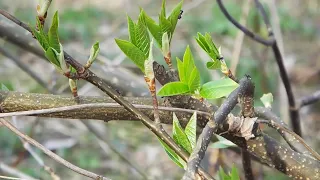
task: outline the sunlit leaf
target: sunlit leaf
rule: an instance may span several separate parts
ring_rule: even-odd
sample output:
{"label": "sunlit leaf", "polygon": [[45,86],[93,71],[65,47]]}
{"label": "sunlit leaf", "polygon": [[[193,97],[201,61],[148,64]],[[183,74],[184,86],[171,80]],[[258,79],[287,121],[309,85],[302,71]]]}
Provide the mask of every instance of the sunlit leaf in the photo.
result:
{"label": "sunlit leaf", "polygon": [[189,92],[189,88],[187,84],[180,82],[171,82],[166,84],[159,90],[158,95],[161,96],[170,96],[177,95]]}
{"label": "sunlit leaf", "polygon": [[194,59],[191,51],[189,46],[188,45],[184,54],[183,59],[184,70],[186,82],[189,82],[189,80],[191,73],[195,66],[194,61]]}
{"label": "sunlit leaf", "polygon": [[209,82],[203,85],[200,90],[200,94],[203,98],[210,99],[215,99],[227,96],[239,86],[237,83],[232,80],[228,78],[223,79]]}
{"label": "sunlit leaf", "polygon": [[143,52],[137,47],[133,44],[132,43],[125,40],[117,39],[115,39],[116,42],[119,47],[127,57],[133,61],[141,70],[143,73],[144,71],[144,62],[147,58]]}
{"label": "sunlit leaf", "polygon": [[231,180],[239,180],[240,179],[238,171],[235,165],[233,163],[231,174]]}
{"label": "sunlit leaf", "polygon": [[160,47],[161,49],[162,45],[162,34],[163,34],[160,26],[151,18],[142,10],[142,14],[143,13],[146,24],[152,36],[153,36],[157,43]]}
{"label": "sunlit leaf", "polygon": [[185,134],[186,134],[192,148],[193,150],[196,144],[196,135],[197,119],[197,113],[195,112],[191,117],[185,129]]}

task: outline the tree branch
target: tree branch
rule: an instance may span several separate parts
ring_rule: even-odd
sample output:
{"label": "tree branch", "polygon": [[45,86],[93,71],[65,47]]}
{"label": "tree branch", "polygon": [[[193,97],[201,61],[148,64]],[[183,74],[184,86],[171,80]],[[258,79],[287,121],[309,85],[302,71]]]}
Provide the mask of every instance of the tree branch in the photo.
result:
{"label": "tree branch", "polygon": [[305,106],[313,104],[319,101],[320,101],[320,90],[317,91],[310,95],[302,98],[300,101],[299,105],[298,106],[299,109]]}

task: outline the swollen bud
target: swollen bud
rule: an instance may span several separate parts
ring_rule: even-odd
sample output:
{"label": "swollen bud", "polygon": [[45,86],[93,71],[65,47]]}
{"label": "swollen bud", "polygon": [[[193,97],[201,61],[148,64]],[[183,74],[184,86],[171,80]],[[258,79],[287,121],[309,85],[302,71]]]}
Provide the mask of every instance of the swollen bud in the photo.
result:
{"label": "swollen bud", "polygon": [[164,57],[167,57],[170,51],[170,43],[169,38],[167,32],[165,32],[162,37],[162,52]]}
{"label": "swollen bud", "polygon": [[91,48],[90,52],[90,56],[88,60],[86,65],[84,66],[87,68],[89,68],[96,59],[100,50],[99,44],[98,40]]}
{"label": "swollen bud", "polygon": [[153,48],[153,38],[150,43],[150,47],[148,60],[147,58],[144,63],[145,73],[145,77],[151,80],[154,79],[153,63],[154,62],[152,48],[153,50],[152,46]]}
{"label": "swollen bud", "polygon": [[78,96],[77,91],[77,80],[69,79],[69,85],[72,93],[74,97],[77,97]]}

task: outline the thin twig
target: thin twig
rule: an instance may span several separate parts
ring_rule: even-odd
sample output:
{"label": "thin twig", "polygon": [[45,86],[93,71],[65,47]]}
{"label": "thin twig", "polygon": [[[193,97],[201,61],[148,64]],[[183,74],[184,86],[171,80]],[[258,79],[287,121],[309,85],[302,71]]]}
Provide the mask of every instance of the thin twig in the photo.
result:
{"label": "thin twig", "polygon": [[316,152],[310,147],[307,144],[300,136],[293,132],[289,129],[285,127],[284,127],[272,120],[259,120],[255,121],[258,123],[262,123],[267,124],[273,128],[274,128],[278,131],[283,131],[290,134],[291,135],[295,138],[296,138],[298,142],[302,144],[311,154],[314,157],[319,161],[320,161],[320,155]]}
{"label": "thin twig", "polygon": [[62,158],[46,148],[42,145],[33,139],[19,131],[19,130],[10,123],[4,119],[2,118],[0,118],[0,122],[14,133],[29,143],[35,146],[46,154],[53,159],[61,164],[74,171],[75,172],[76,172],[87,177],[97,180],[109,180],[109,179],[100,175],[98,175],[92,172],[85,170],[74,165]]}
{"label": "thin twig", "polygon": [[[37,179],[36,179],[18,170],[3,163],[0,163],[0,171],[5,172],[7,174],[15,176],[19,178],[20,179],[35,180],[39,180]],[[0,178],[1,180],[1,176]]]}
{"label": "thin twig", "polygon": [[299,109],[305,106],[313,104],[319,101],[320,101],[320,90],[317,91],[310,95],[302,98],[300,101],[299,105],[298,106]]}
{"label": "thin twig", "polygon": [[[236,71],[240,57],[240,55],[242,47],[244,37],[244,33],[241,31],[239,31],[235,40],[235,42],[233,48],[231,63],[230,68],[231,72],[235,75],[236,75]],[[245,2],[242,7],[242,13],[241,18],[239,22],[241,24],[242,24],[246,25],[247,21],[247,19],[249,12],[250,8],[251,0],[249,0]]]}
{"label": "thin twig", "polygon": [[[189,156],[188,153],[181,149],[165,131],[164,129],[160,127],[152,121],[149,117],[144,114],[123,98],[117,91],[113,90],[111,86],[105,82],[102,78],[99,77],[88,69],[84,68],[84,66],[78,62],[73,58],[66,52],[64,52],[65,61],[70,65],[76,69],[78,76],[77,78],[85,80],[89,82],[111,97],[114,100],[121,105],[128,111],[138,117],[145,126],[149,128],[152,132],[160,138],[171,148],[183,159],[187,161]],[[30,28],[24,23],[19,20],[10,14],[0,9],[0,13],[6,17],[17,24],[30,32],[32,32]],[[212,179],[212,177],[206,172],[199,167],[199,173],[207,179]]]}
{"label": "thin twig", "polygon": [[217,2],[220,8],[223,13],[232,24],[233,24],[245,34],[254,40],[258,42],[267,46],[271,46],[276,41],[273,39],[269,39],[267,40],[252,32],[245,27],[243,26],[234,19],[228,12],[222,2],[222,0],[217,0]]}

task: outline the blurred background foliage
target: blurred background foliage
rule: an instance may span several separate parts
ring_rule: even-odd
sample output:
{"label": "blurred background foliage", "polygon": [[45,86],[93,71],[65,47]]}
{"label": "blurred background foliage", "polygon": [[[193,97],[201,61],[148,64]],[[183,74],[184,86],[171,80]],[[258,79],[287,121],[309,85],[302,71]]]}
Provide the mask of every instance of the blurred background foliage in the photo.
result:
{"label": "blurred background foliage", "polygon": [[[48,16],[47,26],[55,10],[59,10],[60,20],[59,34],[65,49],[84,63],[89,55],[90,46],[97,40],[101,41],[99,60],[92,68],[93,72],[98,72],[105,78],[113,78],[107,73],[125,69],[133,73],[137,72],[133,65],[120,51],[114,42],[114,38],[128,39],[126,19],[126,14],[137,20],[140,6],[149,14],[156,19],[160,9],[161,0],[76,0],[53,0]],[[103,174],[113,179],[142,179],[140,175],[130,166],[126,163],[107,145],[103,149],[100,141],[78,121],[72,120],[68,121],[56,119],[42,120],[46,118],[24,117],[17,117],[15,123],[20,129],[53,150],[59,155],[79,166],[88,170]],[[293,85],[295,94],[297,99],[320,88],[320,5],[318,0],[277,0],[276,5],[283,38],[285,63]],[[200,70],[202,82],[206,82],[223,77],[218,72],[206,70],[205,64],[209,59],[197,45],[194,38],[197,32],[210,32],[215,43],[221,47],[226,60],[230,64],[235,40],[239,31],[224,17],[215,1],[211,0],[184,0],[184,12],[182,18],[179,22],[172,43],[172,57],[182,57],[185,48],[189,44],[195,57],[196,65]],[[108,143],[115,147],[123,156],[127,157],[153,179],[179,179],[184,171],[176,166],[169,159],[154,135],[138,122],[112,122],[108,123],[93,121],[106,138]],[[271,92],[274,96],[273,110],[287,121],[286,96],[279,92],[282,86],[275,60],[271,51],[265,47],[245,37],[242,47],[236,75],[240,77],[247,74],[252,77],[256,85],[256,106],[262,105],[259,99],[265,93]],[[36,178],[43,179],[50,179],[50,177],[23,148],[20,140],[5,128],[0,126],[0,163],[5,163]],[[52,87],[67,96],[71,96],[66,79],[55,72],[53,67],[40,58],[14,46],[4,39],[0,39],[0,46],[8,49],[29,66]],[[0,54],[0,82],[4,84],[11,90],[25,92],[47,93],[46,89],[37,84],[33,79],[15,65],[11,60]],[[240,156],[232,150],[209,149],[203,164],[214,174],[220,165],[229,170],[234,163],[242,172]],[[34,25],[36,13],[37,0],[0,0],[0,8],[8,11],[30,25]],[[303,130],[306,139],[315,150],[320,150],[318,135],[320,127],[315,117],[319,117],[319,104],[302,109],[301,117]],[[268,34],[252,2],[247,20],[247,27],[264,37]],[[48,165],[63,179],[85,179],[58,164],[38,151],[37,151]],[[255,175],[261,179],[287,179],[283,175],[267,167],[255,163]],[[242,5],[245,0],[229,0],[224,2],[230,14],[238,20],[242,15]],[[102,95],[97,89],[85,83],[80,83],[79,94],[88,96]],[[167,10],[171,10],[178,0],[167,0]],[[155,58],[159,63],[164,64],[161,54],[157,49]],[[143,78],[141,74],[136,75],[140,78],[132,79],[131,83],[142,82]],[[0,23],[9,23],[4,18],[0,17]],[[222,101],[213,101],[218,104]]]}

